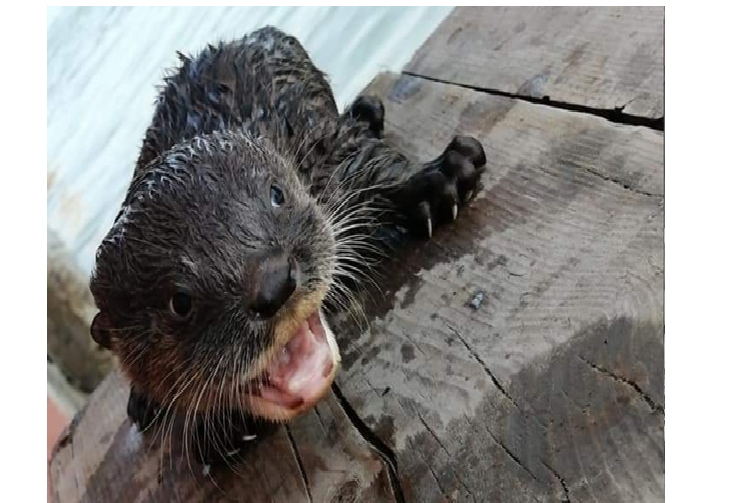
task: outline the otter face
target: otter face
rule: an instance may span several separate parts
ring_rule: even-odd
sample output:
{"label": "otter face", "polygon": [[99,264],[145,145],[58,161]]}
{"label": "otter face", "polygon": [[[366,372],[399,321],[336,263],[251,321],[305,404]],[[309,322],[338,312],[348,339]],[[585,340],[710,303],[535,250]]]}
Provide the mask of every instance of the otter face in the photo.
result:
{"label": "otter face", "polygon": [[96,341],[115,352],[135,388],[165,405],[174,404],[180,408],[207,412],[217,407],[239,408],[266,419],[287,420],[313,406],[327,391],[338,367],[339,353],[333,336],[320,309],[333,281],[336,247],[330,222],[302,184],[291,165],[275,153],[269,144],[240,133],[214,133],[176,146],[134,178],[116,222],[99,248],[90,287],[100,311],[90,330]]}

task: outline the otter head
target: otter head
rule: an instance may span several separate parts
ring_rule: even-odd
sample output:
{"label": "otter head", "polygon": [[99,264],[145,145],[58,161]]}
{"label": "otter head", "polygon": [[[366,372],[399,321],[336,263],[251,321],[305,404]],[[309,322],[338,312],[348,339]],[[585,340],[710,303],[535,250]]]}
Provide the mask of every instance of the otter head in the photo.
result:
{"label": "otter head", "polygon": [[99,310],[90,330],[95,340],[115,353],[134,387],[162,404],[206,412],[217,407],[239,408],[264,419],[288,420],[314,405],[328,390],[340,361],[334,337],[324,320],[321,307],[330,286],[335,265],[335,243],[329,221],[296,175],[295,169],[266,143],[241,133],[215,133],[180,144],[135,175],[115,224],[99,247],[90,287]]}

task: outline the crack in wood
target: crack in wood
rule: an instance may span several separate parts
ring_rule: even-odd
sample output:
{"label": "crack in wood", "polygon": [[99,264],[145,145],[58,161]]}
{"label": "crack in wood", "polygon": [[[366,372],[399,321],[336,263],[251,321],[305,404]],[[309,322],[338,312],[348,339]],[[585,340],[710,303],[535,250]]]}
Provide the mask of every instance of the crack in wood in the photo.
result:
{"label": "crack in wood", "polygon": [[444,489],[441,484],[434,470],[429,465],[429,471],[434,479],[441,493],[449,500],[450,500],[449,496]]}
{"label": "crack in wood", "polygon": [[565,499],[561,501],[566,503],[570,503],[570,492],[565,481],[563,477],[558,474],[549,464],[542,460],[540,461],[558,480],[564,492]]}
{"label": "crack in wood", "polygon": [[304,484],[309,503],[313,503],[310,487],[307,475],[303,463],[296,445],[295,440],[288,425],[285,426],[286,431],[292,451],[300,472],[303,480]]}
{"label": "crack in wood", "polygon": [[439,445],[443,451],[447,454],[447,456],[451,458],[451,455],[442,442],[436,434],[417,411],[417,415],[420,421],[427,430],[432,436]]}
{"label": "crack in wood", "polygon": [[613,109],[603,109],[561,101],[553,100],[546,96],[539,98],[503,91],[486,88],[432,77],[408,71],[402,71],[401,74],[434,82],[463,88],[491,95],[510,98],[567,111],[582,113],[603,118],[611,122],[624,125],[640,126],[663,132],[664,128],[664,116],[653,119],[625,113],[620,106]]}
{"label": "crack in wood", "polygon": [[613,379],[626,385],[635,391],[648,405],[652,411],[664,415],[664,407],[657,403],[635,382],[622,376],[616,374],[603,367],[597,365],[580,355],[578,355],[578,358],[585,363],[595,371],[606,375]]}
{"label": "crack in wood", "polygon": [[625,189],[632,192],[649,197],[656,198],[661,198],[665,196],[641,190],[631,186],[618,179],[608,176],[593,169],[585,166],[579,166],[584,170],[606,181],[616,184]]}
{"label": "crack in wood", "polygon": [[[81,482],[85,479],[81,476],[78,465],[72,462],[74,476],[73,478],[76,494],[81,500],[87,495],[87,486]],[[65,443],[63,447],[58,449],[60,451],[68,445],[70,450],[70,459],[74,459],[75,453],[75,447],[74,443],[73,432],[77,425],[77,422],[81,416],[76,416],[68,427],[65,439]],[[54,491],[55,501],[59,502],[60,500],[57,488],[55,486]]]}
{"label": "crack in wood", "polygon": [[479,356],[455,328],[448,323],[446,323],[449,330],[455,334],[468,351],[482,367],[491,380],[494,385],[514,406],[520,413],[524,416],[525,420],[531,418],[541,427],[547,431],[548,428],[539,418],[535,412],[527,405],[526,409],[523,409],[506,390],[503,386]]}
{"label": "crack in wood", "polygon": [[394,498],[397,503],[405,503],[405,499],[399,478],[397,461],[394,451],[384,443],[360,417],[344,396],[336,381],[332,385],[332,391],[346,415],[355,429],[379,455],[381,459],[386,467],[386,472],[390,481]]}
{"label": "crack in wood", "polygon": [[519,406],[509,394],[483,361],[480,357],[464,339],[456,329],[448,323],[446,323],[449,330],[455,334],[468,351],[482,367],[491,380],[494,385],[517,409],[522,410]]}
{"label": "crack in wood", "polygon": [[525,471],[531,478],[537,482],[541,482],[528,467],[524,465],[518,457],[489,429],[487,425],[484,426],[489,435],[504,451],[508,456],[511,459]]}
{"label": "crack in wood", "polygon": [[324,430],[326,430],[326,426],[320,413],[319,412],[317,407],[315,407],[314,406],[313,411],[317,417],[319,422]]}
{"label": "crack in wood", "polygon": [[623,112],[626,107],[637,99],[634,97],[629,100],[623,105],[615,107],[615,109],[619,111],[619,112]]}
{"label": "crack in wood", "polygon": [[[433,437],[439,445],[442,450],[447,454],[448,458],[452,459],[451,455],[442,442],[436,434],[417,411],[417,416],[421,422],[427,430]],[[473,499],[475,501],[476,499],[474,495],[459,476],[455,470],[452,470],[452,473],[455,478]],[[441,491],[446,496],[448,496],[442,487],[437,479],[436,475],[433,468],[427,463],[427,465],[432,473],[432,474],[437,481]]]}
{"label": "crack in wood", "polygon": [[529,468],[523,464],[519,458],[499,439],[496,436],[492,435],[492,437],[497,444],[503,449],[510,458],[514,461],[531,476],[534,480],[539,482],[539,480]]}

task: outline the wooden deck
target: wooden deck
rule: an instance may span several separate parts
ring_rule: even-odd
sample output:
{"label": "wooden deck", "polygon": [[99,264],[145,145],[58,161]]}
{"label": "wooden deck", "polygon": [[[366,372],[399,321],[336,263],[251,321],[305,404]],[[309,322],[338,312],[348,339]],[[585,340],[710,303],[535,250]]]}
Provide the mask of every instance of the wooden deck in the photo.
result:
{"label": "wooden deck", "polygon": [[158,447],[149,447],[125,417],[127,391],[118,373],[109,376],[63,437],[51,461],[56,501],[403,501],[424,502],[451,501],[663,501],[664,495],[664,256],[663,9],[631,8],[458,8],[449,17],[417,53],[403,75],[380,74],[368,88],[386,102],[388,138],[415,159],[425,160],[437,154],[457,132],[476,136],[485,146],[489,159],[483,191],[453,226],[438,229],[433,239],[393,259],[385,286],[388,301],[369,310],[370,328],[362,333],[339,332],[344,365],[332,393],[314,410],[263,442],[234,473],[203,474],[178,460],[161,463]]}

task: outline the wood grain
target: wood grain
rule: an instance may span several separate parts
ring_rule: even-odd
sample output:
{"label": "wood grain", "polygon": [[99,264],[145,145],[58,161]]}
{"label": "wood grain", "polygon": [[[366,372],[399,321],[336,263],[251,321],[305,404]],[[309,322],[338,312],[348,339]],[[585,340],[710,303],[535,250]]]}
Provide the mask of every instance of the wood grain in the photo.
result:
{"label": "wood grain", "polygon": [[536,98],[548,97],[552,100],[608,110],[619,109],[628,114],[650,118],[664,117],[664,7],[461,7],[455,9],[417,52],[405,70],[420,75],[455,83]]}
{"label": "wood grain", "polygon": [[[480,195],[460,215],[456,225],[439,229],[433,240],[392,259],[384,298],[368,311],[370,330],[341,340],[345,367],[338,384],[359,415],[395,453],[406,498],[412,501],[476,500],[481,501],[652,501],[662,499],[664,490],[663,323],[663,134],[647,128],[617,125],[590,115],[569,112],[410,77],[384,75],[370,87],[386,104],[389,140],[420,161],[434,157],[455,133],[475,135],[485,146],[489,161]],[[477,293],[484,297],[478,310],[468,304]]]}
{"label": "wood grain", "polygon": [[[211,480],[179,462],[161,464],[157,446],[150,448],[125,418],[126,388],[119,374],[110,375],[70,427],[52,457],[52,472],[56,501],[381,501],[402,499],[415,502],[458,501],[660,501],[664,499],[664,247],[664,134],[649,128],[617,124],[598,117],[413,77],[387,74],[377,77],[366,92],[380,96],[385,102],[388,140],[418,162],[434,158],[455,134],[470,134],[483,142],[489,160],[481,191],[453,225],[437,229],[432,240],[411,246],[389,260],[383,291],[367,308],[368,329],[358,329],[347,320],[333,320],[344,359],[336,390],[313,411],[263,442],[248,460],[236,467],[239,475],[224,473]],[[452,65],[457,56],[445,52],[440,58]]]}
{"label": "wood grain", "polygon": [[[431,241],[411,247],[391,259],[383,297],[368,307],[369,329],[359,332],[340,319],[337,323],[344,367],[337,384],[351,411],[392,452],[398,467],[398,480],[406,501],[658,501],[664,498],[663,261],[663,134],[647,128],[613,124],[603,119],[404,76],[382,75],[368,89],[386,102],[388,139],[418,161],[434,157],[457,132],[479,137],[488,152],[489,163],[480,194],[452,226],[439,228]],[[73,425],[53,457],[52,471],[58,501],[106,501],[114,494],[122,501],[170,501],[174,493],[181,500],[301,501],[311,496],[312,501],[382,501],[394,498],[387,464],[353,425],[335,396],[264,444],[239,470],[247,475],[211,480],[192,475],[185,466],[165,467],[158,482],[159,454],[148,451],[125,417],[125,390],[116,374],[97,390],[84,414]],[[484,299],[477,310],[468,303],[476,294]]]}
{"label": "wood grain", "polygon": [[87,407],[62,435],[52,456],[51,468],[54,500],[60,502],[146,501],[150,502],[191,501],[268,501],[272,502],[321,501],[393,501],[392,492],[383,461],[366,443],[349,422],[335,399],[331,395],[307,415],[267,439],[263,439],[249,458],[227,470],[215,471],[206,475],[199,466],[189,464],[182,455],[179,435],[163,446],[157,433],[142,436],[126,417],[125,408],[128,395],[126,383],[118,372],[114,372],[96,390]]}

